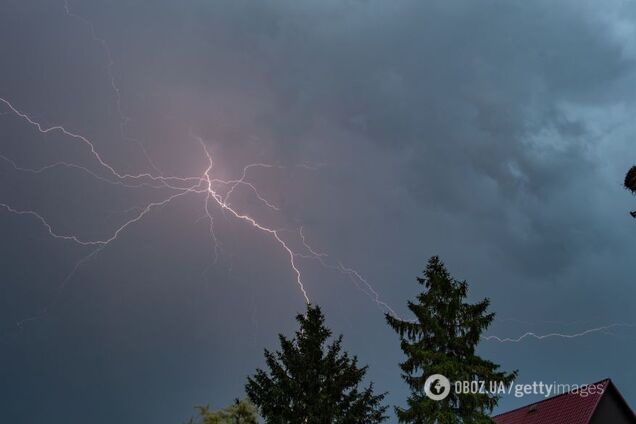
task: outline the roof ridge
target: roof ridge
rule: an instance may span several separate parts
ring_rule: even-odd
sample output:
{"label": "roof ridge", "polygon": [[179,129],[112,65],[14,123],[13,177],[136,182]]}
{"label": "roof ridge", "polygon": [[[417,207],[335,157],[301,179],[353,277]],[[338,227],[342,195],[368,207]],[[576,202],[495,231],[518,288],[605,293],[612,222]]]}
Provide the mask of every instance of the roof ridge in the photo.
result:
{"label": "roof ridge", "polygon": [[[522,409],[526,408],[559,398],[568,394],[572,394],[573,390],[563,393],[547,398],[540,400],[536,402],[524,405],[519,407],[496,415],[491,418],[501,417],[500,416],[509,414]],[[613,384],[610,378],[606,378],[596,382],[583,385],[578,388],[593,386],[592,385],[609,383]],[[596,403],[594,409],[598,406],[598,402],[602,396],[600,396]]]}
{"label": "roof ridge", "polygon": [[594,414],[603,396],[606,393],[607,389],[613,386],[613,381],[609,378],[606,379],[601,381],[593,384],[594,385],[601,383],[605,383],[605,387],[603,389],[603,393],[597,398],[593,408],[591,410],[587,418],[588,423],[589,422]]}

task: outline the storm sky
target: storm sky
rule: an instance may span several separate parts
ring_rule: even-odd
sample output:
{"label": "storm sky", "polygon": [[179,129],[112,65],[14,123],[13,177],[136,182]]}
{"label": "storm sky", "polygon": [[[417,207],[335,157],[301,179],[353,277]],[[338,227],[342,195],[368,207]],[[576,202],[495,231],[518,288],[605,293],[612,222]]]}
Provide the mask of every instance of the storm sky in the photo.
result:
{"label": "storm sky", "polygon": [[[469,280],[471,301],[489,297],[497,317],[487,334],[515,338],[527,332],[572,334],[613,323],[634,323],[636,227],[627,212],[636,208],[634,200],[621,186],[623,175],[636,160],[636,2],[624,0],[317,1],[195,0],[75,1],[5,0],[0,5],[0,97],[45,127],[59,125],[92,141],[101,158],[120,173],[200,177],[209,163],[197,139],[202,139],[214,158],[214,175],[235,180],[249,163],[267,163],[275,167],[249,169],[248,180],[281,211],[268,210],[248,189],[236,194],[235,207],[283,233],[293,248],[302,251],[297,230],[332,263],[358,270],[398,314],[408,316],[405,303],[421,289],[415,281],[431,255],[440,255],[456,278]],[[0,208],[0,409],[3,421],[14,423],[178,423],[190,416],[196,403],[221,407],[242,395],[245,378],[263,363],[262,348],[276,348],[278,333],[291,334],[305,305],[287,254],[272,237],[212,207],[220,252],[216,263],[202,194],[189,194],[143,216],[100,252],[81,263],[93,249],[50,237],[39,219]],[[169,189],[132,188],[103,181],[112,179],[83,142],[55,131],[43,135],[1,103],[0,114],[0,202],[20,211],[38,211],[58,234],[73,234],[87,240],[107,238],[143,206],[169,197]],[[636,328],[620,326],[575,338],[525,339],[518,343],[482,342],[478,352],[510,369],[519,369],[519,382],[590,383],[610,376],[631,404],[636,406]],[[345,348],[369,366],[369,377],[392,405],[403,405],[408,393],[396,364],[402,359],[397,337],[384,322],[383,309],[347,276],[310,259],[296,258],[310,299],[323,308],[332,331],[344,334]],[[497,412],[536,400],[505,397]],[[63,161],[87,168],[56,166],[39,173],[27,172]]]}

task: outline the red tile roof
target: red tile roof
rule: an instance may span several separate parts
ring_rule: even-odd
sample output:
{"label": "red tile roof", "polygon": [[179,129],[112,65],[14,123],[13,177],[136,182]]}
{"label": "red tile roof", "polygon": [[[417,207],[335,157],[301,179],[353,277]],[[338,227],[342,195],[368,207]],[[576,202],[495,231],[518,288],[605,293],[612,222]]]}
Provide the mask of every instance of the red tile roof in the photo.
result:
{"label": "red tile roof", "polygon": [[[542,401],[519,408],[493,417],[496,424],[560,424],[564,423],[573,424],[588,424],[603,394],[596,393],[583,396],[579,393],[568,392]],[[602,385],[604,392],[612,382],[608,379],[587,386],[595,386]]]}

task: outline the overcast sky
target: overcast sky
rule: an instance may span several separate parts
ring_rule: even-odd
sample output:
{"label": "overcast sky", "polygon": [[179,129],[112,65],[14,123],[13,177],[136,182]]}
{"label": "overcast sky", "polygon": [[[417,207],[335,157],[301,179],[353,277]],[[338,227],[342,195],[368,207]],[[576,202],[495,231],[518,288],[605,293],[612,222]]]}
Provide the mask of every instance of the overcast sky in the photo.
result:
{"label": "overcast sky", "polygon": [[[214,157],[214,177],[235,180],[250,162],[276,165],[249,169],[248,180],[281,211],[268,210],[245,186],[234,199],[235,208],[280,231],[293,249],[304,253],[297,229],[329,262],[357,270],[392,308],[406,317],[406,301],[419,292],[415,280],[432,254],[440,255],[456,278],[469,280],[471,301],[489,296],[498,318],[487,334],[515,338],[527,332],[574,334],[609,324],[634,322],[636,226],[628,213],[636,203],[621,186],[624,174],[635,161],[636,2],[624,0],[444,1],[325,0],[321,1],[190,0],[68,1],[68,14],[63,0],[4,0],[0,6],[0,97],[45,127],[59,125],[92,141],[101,158],[120,173],[201,177],[209,163],[197,139],[201,138]],[[291,334],[305,305],[286,251],[269,235],[212,206],[220,252],[216,263],[202,194],[189,194],[152,211],[83,263],[93,249],[50,237],[38,218],[0,208],[0,402],[3,420],[13,423],[181,423],[197,403],[221,407],[242,395],[246,376],[263,364],[262,348],[276,348],[277,333]],[[171,190],[121,186],[94,177],[113,179],[84,142],[55,130],[45,135],[0,103],[0,203],[19,211],[32,210],[44,217],[57,234],[73,234],[84,240],[106,239],[143,206],[167,198]],[[481,342],[479,352],[508,369],[519,369],[519,382],[590,383],[610,376],[632,406],[636,406],[636,328],[618,326],[577,338],[525,339],[518,343]],[[393,406],[403,404],[408,393],[396,365],[402,358],[397,337],[384,323],[384,307],[375,303],[363,283],[309,259],[296,258],[310,300],[322,306],[333,331],[344,334],[346,348],[370,366],[369,377]],[[527,403],[535,398],[503,398],[498,412]],[[63,161],[87,168],[56,166],[36,174],[15,168],[37,169]]]}

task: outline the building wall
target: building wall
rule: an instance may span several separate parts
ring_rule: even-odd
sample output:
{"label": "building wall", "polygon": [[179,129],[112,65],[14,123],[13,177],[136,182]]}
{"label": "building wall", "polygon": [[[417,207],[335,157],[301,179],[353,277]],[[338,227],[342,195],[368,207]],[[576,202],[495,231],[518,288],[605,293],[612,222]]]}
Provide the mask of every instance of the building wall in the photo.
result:
{"label": "building wall", "polygon": [[627,408],[614,387],[610,385],[609,389],[602,397],[590,421],[590,424],[636,424],[636,420],[631,412]]}

